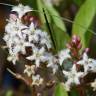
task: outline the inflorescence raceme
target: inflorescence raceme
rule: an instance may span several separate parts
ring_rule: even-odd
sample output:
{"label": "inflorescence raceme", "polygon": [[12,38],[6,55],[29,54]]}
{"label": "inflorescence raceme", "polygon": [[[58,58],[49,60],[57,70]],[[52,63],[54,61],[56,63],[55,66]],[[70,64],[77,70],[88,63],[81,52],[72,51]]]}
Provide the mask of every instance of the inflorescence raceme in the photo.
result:
{"label": "inflorescence raceme", "polygon": [[[78,85],[80,85],[81,81],[79,81],[90,72],[96,72],[96,60],[93,59],[88,57],[87,54],[88,48],[84,51],[82,52],[80,51],[82,47],[82,45],[79,37],[74,35],[72,38],[71,43],[70,41],[67,45],[67,49],[64,49],[57,53],[58,54],[53,54],[52,50],[52,46],[53,47],[51,43],[50,36],[45,32],[38,28],[36,22],[34,22],[34,18],[32,16],[28,16],[28,12],[29,14],[32,10],[31,8],[27,6],[22,6],[24,5],[20,4],[17,6],[13,7],[9,16],[9,19],[7,19],[8,22],[6,26],[5,27],[5,34],[3,38],[6,43],[8,50],[9,54],[7,60],[12,62],[13,64],[17,64],[17,61],[20,61],[20,55],[24,56],[24,57],[26,60],[31,62],[30,65],[26,64],[25,66],[24,73],[25,74],[32,79],[31,84],[32,85],[38,85],[36,86],[42,85],[42,84],[44,81],[43,77],[41,77],[39,73],[37,74],[36,70],[42,66],[47,66],[43,68],[48,68],[52,69],[52,72],[54,76],[58,69],[59,70],[60,70],[58,66],[60,66],[62,70],[61,70],[63,75],[66,80],[64,80],[65,87],[67,91],[70,91],[70,89],[73,84]],[[90,85],[92,86],[94,90],[96,90],[96,86],[94,86],[94,84],[96,85],[96,80]],[[30,49],[30,53],[29,55],[26,49]],[[83,67],[83,71],[82,69]]]}

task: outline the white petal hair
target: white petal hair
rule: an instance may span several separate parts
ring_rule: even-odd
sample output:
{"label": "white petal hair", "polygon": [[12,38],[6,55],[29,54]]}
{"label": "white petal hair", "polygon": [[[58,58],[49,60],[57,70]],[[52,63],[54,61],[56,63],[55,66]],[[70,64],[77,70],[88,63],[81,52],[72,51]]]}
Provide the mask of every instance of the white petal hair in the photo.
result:
{"label": "white petal hair", "polygon": [[33,9],[28,6],[24,6],[21,4],[17,5],[19,6],[14,6],[12,9],[12,11],[16,11],[18,14],[19,18],[20,18],[26,13],[32,11],[32,10]]}

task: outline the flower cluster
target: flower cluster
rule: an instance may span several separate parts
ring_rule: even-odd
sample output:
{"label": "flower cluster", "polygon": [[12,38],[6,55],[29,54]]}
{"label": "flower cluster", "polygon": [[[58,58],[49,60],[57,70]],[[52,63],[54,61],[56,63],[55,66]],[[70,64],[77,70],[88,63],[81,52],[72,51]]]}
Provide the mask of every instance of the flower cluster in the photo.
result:
{"label": "flower cluster", "polygon": [[[91,58],[88,58],[87,53],[89,49],[87,47],[82,53],[81,50],[81,46],[82,46],[80,42],[80,38],[74,35],[72,38],[71,42],[68,44],[67,45],[68,49],[64,50],[63,49],[60,53],[59,51],[59,56],[60,66],[63,67],[62,71],[64,75],[66,78],[65,82],[65,86],[68,91],[70,90],[71,86],[75,84],[76,85],[80,85],[81,83],[81,79],[83,79],[85,75],[86,76],[89,72],[93,73],[91,72],[96,72],[96,60]],[[91,84],[91,86],[94,87],[94,91],[96,86],[95,87],[94,83],[95,85],[95,82]],[[68,66],[68,68],[64,67],[67,66]],[[68,63],[72,62],[71,63],[71,64]],[[69,64],[70,66],[67,65]],[[66,62],[67,60],[67,64]]]}
{"label": "flower cluster", "polygon": [[[59,52],[57,53],[59,54],[53,54],[52,49],[53,49],[51,43],[50,36],[46,33],[48,32],[44,32],[40,29],[39,29],[34,21],[34,18],[27,13],[29,13],[33,10],[30,7],[26,6],[24,6],[20,4],[20,5],[13,7],[8,20],[7,19],[8,23],[5,28],[5,34],[3,39],[5,40],[6,44],[8,49],[9,55],[7,59],[8,60],[15,64],[20,60],[20,56],[23,55],[26,60],[31,62],[30,65],[28,64],[25,65],[24,74],[27,74],[28,78],[31,77],[31,85],[35,85],[39,86],[44,81],[42,77],[41,78],[39,72],[36,72],[42,67],[47,68],[51,68],[53,73],[56,73],[57,69],[59,72],[59,67],[60,69],[60,70],[64,76],[66,90],[68,90],[69,91],[72,85],[80,85],[81,83],[81,79],[85,76],[90,72],[92,72],[96,73],[96,60],[92,59],[87,56],[88,48],[82,51],[81,50],[82,45],[79,37],[75,36],[73,36],[71,42],[67,44],[68,49],[64,49]],[[94,81],[91,85],[94,89],[95,91],[96,89],[96,81]],[[30,52],[28,53],[27,51],[29,50]]]}
{"label": "flower cluster", "polygon": [[[48,36],[47,32],[44,32],[40,29],[38,29],[33,21],[33,19],[30,15],[27,19],[30,22],[28,23],[24,23],[22,19],[26,19],[25,17],[28,17],[28,14],[26,14],[32,11],[32,9],[30,7],[26,6],[24,6],[20,4],[20,5],[13,7],[12,11],[11,11],[9,19],[8,20],[7,19],[8,23],[5,28],[5,32],[6,32],[3,39],[7,42],[6,43],[9,53],[9,55],[7,59],[8,60],[13,62],[13,64],[15,64],[17,63],[15,62],[20,60],[20,54],[25,55],[25,59],[30,61],[32,62],[32,66],[26,65],[25,66],[24,74],[25,73],[29,76],[27,77],[32,77],[32,85],[36,85],[41,84],[43,80],[40,76],[41,75],[35,74],[35,72],[36,68],[40,67],[43,64],[47,65],[46,68],[51,68],[53,70],[54,74],[58,68],[57,64],[57,60],[53,54],[54,53],[50,52],[51,46],[52,48],[51,43],[49,35]],[[30,54],[29,56],[27,55],[26,57],[27,52],[26,48],[30,48]]]}

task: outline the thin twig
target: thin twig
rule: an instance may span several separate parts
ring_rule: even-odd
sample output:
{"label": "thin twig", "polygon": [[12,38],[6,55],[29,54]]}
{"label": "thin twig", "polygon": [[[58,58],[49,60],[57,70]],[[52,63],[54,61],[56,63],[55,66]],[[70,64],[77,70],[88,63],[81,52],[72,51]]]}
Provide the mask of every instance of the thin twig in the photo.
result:
{"label": "thin twig", "polygon": [[14,76],[16,76],[16,73],[15,73],[8,68],[7,69],[8,73],[9,72]]}
{"label": "thin twig", "polygon": [[21,75],[17,73],[15,73],[11,70],[8,68],[7,67],[7,71],[11,73],[14,77],[23,81],[29,86],[31,85],[28,80],[27,80]]}
{"label": "thin twig", "polygon": [[7,6],[5,5],[10,6],[12,7],[15,6],[15,5],[3,3],[0,3],[2,5],[3,5]]}

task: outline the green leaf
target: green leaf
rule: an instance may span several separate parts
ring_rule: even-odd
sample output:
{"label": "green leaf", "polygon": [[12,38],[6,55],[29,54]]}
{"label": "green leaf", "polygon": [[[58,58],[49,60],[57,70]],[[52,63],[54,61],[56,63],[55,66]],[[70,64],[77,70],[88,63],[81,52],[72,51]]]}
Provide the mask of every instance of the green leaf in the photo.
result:
{"label": "green leaf", "polygon": [[76,5],[80,6],[85,0],[73,0],[73,1]]}
{"label": "green leaf", "polygon": [[63,21],[60,16],[58,12],[56,11],[54,7],[50,5],[51,6],[47,6],[46,4],[46,10],[48,10],[49,14],[50,15],[52,16],[50,16],[53,22],[53,24],[54,24],[63,31],[66,32],[66,28]]}
{"label": "green leaf", "polygon": [[[88,35],[90,31],[88,31],[88,29],[90,26],[95,15],[96,11],[96,0],[86,0],[81,7],[76,16],[74,22],[72,30],[73,35],[74,34],[79,35],[82,41],[83,47],[89,46],[87,45],[88,44],[89,44],[88,42],[91,41],[89,39],[90,35]],[[87,38],[85,40],[85,35]],[[86,36],[87,34],[88,36]],[[86,44],[86,41],[87,43],[87,44]]]}
{"label": "green leaf", "polygon": [[70,91],[70,96],[80,96],[76,88],[74,86]]}
{"label": "green leaf", "polygon": [[68,94],[64,87],[64,84],[62,83],[58,83],[55,89],[55,91],[54,96],[68,96]]}
{"label": "green leaf", "polygon": [[[43,13],[43,9],[45,6],[43,1],[41,0],[37,0],[37,6],[39,13],[40,18],[42,23],[45,24],[46,23],[45,18]],[[50,18],[51,17],[47,16],[48,22],[50,22]]]}
{"label": "green leaf", "polygon": [[53,27],[52,33],[55,39],[56,46],[57,48],[57,52],[64,48],[66,48],[66,45],[70,39],[68,34],[62,30],[58,28],[55,24],[51,25],[52,29]]}
{"label": "green leaf", "polygon": [[[57,28],[55,24],[53,26],[51,21],[51,24],[48,23],[47,17],[44,9],[44,14],[46,22],[46,25],[48,29],[49,35],[50,33],[51,40],[52,40],[55,51],[56,52],[57,52],[65,47],[65,46],[69,39],[68,36],[69,38],[68,34],[64,33],[63,31],[58,28]],[[67,38],[64,38],[65,37]]]}
{"label": "green leaf", "polygon": [[42,1],[43,0],[37,0],[37,5],[38,11],[40,11],[39,15],[42,22],[45,23],[45,20],[43,12],[44,5]]}
{"label": "green leaf", "polygon": [[49,32],[51,40],[53,44],[55,50],[56,52],[56,45],[54,37],[52,33],[52,31],[50,25],[48,21],[47,16],[44,9],[43,8],[44,16],[46,21],[46,25],[48,30],[47,32]]}
{"label": "green leaf", "polygon": [[67,32],[66,33],[66,28],[63,21],[60,16],[58,12],[56,11],[54,7],[50,5],[51,6],[47,6],[46,4],[46,11],[48,11],[48,15],[50,16],[51,20],[50,26],[51,26],[53,37],[54,35],[53,39],[54,37],[55,41],[57,49],[56,48],[57,52],[65,47],[67,42],[68,42],[69,38],[69,36]]}

